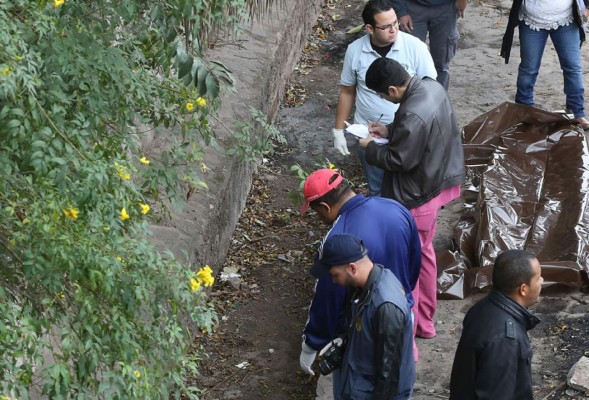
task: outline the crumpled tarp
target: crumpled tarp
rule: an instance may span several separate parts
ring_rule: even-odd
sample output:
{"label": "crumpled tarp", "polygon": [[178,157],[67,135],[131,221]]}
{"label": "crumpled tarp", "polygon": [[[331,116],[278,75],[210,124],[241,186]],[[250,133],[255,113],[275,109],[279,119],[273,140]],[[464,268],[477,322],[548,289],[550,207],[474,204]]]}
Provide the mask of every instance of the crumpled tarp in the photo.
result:
{"label": "crumpled tarp", "polygon": [[588,195],[589,189],[589,152],[582,128],[562,114],[548,112],[529,106],[503,103],[465,126],[463,132],[467,178],[463,190],[465,210],[454,231],[455,250],[438,254],[438,297],[443,298],[464,298],[474,289],[481,289],[491,285],[492,267],[495,257],[506,249],[526,249],[536,254],[541,264],[545,284],[562,284],[570,286],[583,286],[588,283],[589,227]]}

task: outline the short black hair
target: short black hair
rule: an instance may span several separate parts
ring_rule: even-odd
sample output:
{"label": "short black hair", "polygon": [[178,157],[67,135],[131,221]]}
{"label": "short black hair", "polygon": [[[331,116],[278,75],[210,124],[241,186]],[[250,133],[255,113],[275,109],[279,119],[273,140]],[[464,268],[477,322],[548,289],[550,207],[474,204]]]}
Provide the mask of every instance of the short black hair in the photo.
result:
{"label": "short black hair", "polygon": [[391,0],[369,0],[366,4],[364,8],[362,13],[362,17],[364,24],[374,26],[375,24],[374,16],[377,14],[388,11],[393,8],[393,4],[392,4]]}
{"label": "short black hair", "polygon": [[409,81],[411,77],[404,67],[396,61],[385,57],[380,57],[373,61],[366,73],[365,79],[366,85],[369,89],[373,90],[377,93],[388,93],[389,86],[402,87]]}
{"label": "short black hair", "polygon": [[523,284],[529,284],[534,274],[532,266],[532,262],[536,259],[535,255],[529,251],[512,249],[504,251],[497,256],[495,260],[492,278],[494,288],[499,291],[505,294],[512,294],[517,288]]}
{"label": "short black hair", "polygon": [[[332,189],[324,195],[317,199],[310,202],[310,207],[313,208],[321,203],[327,203],[330,207],[338,203],[348,191],[352,191],[350,185],[343,179],[339,185]],[[332,183],[339,175],[334,173],[334,176],[330,179],[329,183]]]}

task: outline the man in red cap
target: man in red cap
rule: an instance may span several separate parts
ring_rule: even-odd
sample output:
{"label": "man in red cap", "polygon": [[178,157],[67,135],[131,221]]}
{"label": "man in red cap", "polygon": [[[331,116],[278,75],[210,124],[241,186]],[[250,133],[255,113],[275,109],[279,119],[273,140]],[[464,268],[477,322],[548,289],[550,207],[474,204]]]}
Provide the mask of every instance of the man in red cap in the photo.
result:
{"label": "man in red cap", "polygon": [[[302,214],[309,208],[313,209],[322,221],[332,225],[324,240],[335,234],[344,233],[352,234],[361,239],[367,248],[370,259],[392,271],[402,285],[409,305],[413,304],[412,292],[419,276],[421,261],[421,248],[417,229],[413,218],[407,209],[394,200],[377,197],[368,197],[354,192],[338,172],[330,169],[321,169],[313,173],[306,179],[304,187],[305,204],[301,209]],[[300,366],[306,372],[315,375],[311,367],[318,351],[341,333],[347,327],[344,308],[346,293],[345,289],[334,284],[328,276],[317,280],[315,291],[309,310],[309,317],[304,330]],[[414,353],[417,360],[417,352],[414,346]]]}

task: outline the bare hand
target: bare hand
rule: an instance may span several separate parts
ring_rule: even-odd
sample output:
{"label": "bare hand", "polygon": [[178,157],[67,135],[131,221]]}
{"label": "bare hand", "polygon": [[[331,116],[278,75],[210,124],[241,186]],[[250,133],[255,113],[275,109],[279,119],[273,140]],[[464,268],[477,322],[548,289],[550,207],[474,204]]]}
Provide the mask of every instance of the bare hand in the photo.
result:
{"label": "bare hand", "polygon": [[372,135],[368,135],[366,138],[358,140],[358,145],[362,148],[366,148],[367,146],[374,138]]}
{"label": "bare hand", "polygon": [[368,126],[369,128],[369,133],[375,137],[386,138],[390,135],[389,134],[387,127],[383,124],[379,123],[375,123],[369,122]]}
{"label": "bare hand", "polygon": [[400,17],[399,21],[401,30],[408,33],[411,33],[413,29],[413,24],[412,19],[410,15],[407,15]]}

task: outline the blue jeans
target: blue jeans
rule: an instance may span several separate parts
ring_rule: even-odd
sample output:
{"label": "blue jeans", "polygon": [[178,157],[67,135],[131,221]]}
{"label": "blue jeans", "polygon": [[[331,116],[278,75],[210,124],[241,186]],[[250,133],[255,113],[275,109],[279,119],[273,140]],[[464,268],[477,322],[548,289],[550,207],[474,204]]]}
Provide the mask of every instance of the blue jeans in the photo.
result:
{"label": "blue jeans", "polygon": [[557,29],[534,31],[522,21],[519,25],[520,49],[521,61],[518,68],[517,87],[515,102],[528,105],[534,105],[534,88],[540,67],[543,54],[548,37],[550,36],[558,56],[564,79],[564,92],[566,96],[566,107],[576,118],[584,116],[584,92],[580,48],[580,32],[577,24],[573,22],[567,26],[561,26]]}
{"label": "blue jeans", "polygon": [[414,1],[407,1],[407,10],[413,21],[413,31],[410,33],[424,42],[426,41],[426,37],[429,31],[429,48],[437,73],[437,81],[448,91],[450,78],[449,65],[456,52],[459,35],[457,28],[457,12],[455,2],[451,1],[439,6],[423,6]]}
{"label": "blue jeans", "polygon": [[355,150],[361,163],[362,168],[368,185],[369,196],[380,196],[384,174],[384,170],[377,167],[371,165],[366,161],[365,154],[365,150],[356,144],[355,146]]}

